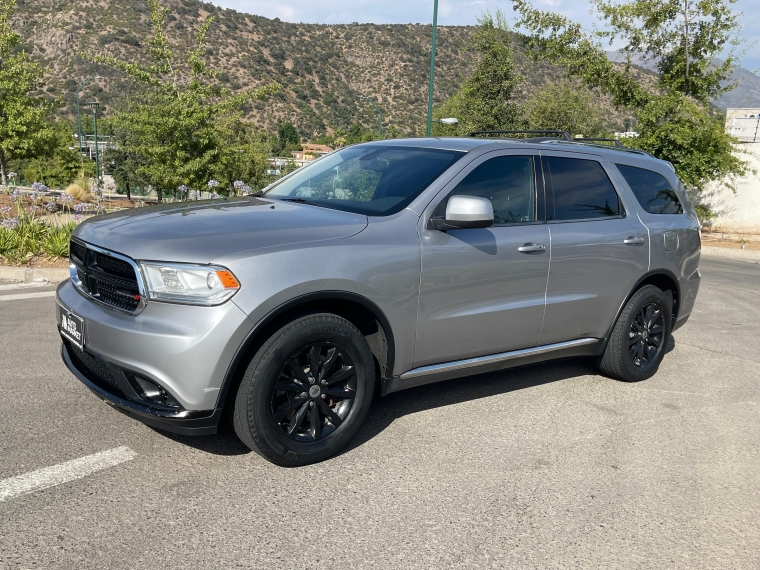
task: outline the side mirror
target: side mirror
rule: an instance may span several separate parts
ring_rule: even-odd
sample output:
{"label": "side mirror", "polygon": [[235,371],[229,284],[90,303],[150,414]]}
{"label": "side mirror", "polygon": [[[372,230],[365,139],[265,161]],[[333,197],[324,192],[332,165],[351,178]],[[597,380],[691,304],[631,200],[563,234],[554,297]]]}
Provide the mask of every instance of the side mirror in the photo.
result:
{"label": "side mirror", "polygon": [[494,222],[494,216],[491,201],[485,198],[479,197],[460,195],[450,196],[447,205],[445,218],[432,218],[431,222],[434,228],[440,231],[445,231],[455,229],[462,229],[485,228],[492,226]]}

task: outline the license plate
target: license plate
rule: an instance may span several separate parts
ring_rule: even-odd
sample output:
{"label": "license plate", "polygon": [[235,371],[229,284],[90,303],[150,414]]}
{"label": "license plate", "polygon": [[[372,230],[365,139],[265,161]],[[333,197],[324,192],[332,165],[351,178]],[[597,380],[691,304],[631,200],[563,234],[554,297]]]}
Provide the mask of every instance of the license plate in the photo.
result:
{"label": "license plate", "polygon": [[84,345],[84,319],[68,311],[61,311],[60,324],[60,328],[61,334],[79,348],[82,349]]}

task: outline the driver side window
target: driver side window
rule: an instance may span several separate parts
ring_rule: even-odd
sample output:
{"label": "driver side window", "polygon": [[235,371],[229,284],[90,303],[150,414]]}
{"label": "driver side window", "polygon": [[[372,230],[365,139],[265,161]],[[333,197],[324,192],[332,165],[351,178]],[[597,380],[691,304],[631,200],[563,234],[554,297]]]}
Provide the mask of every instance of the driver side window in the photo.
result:
{"label": "driver side window", "polygon": [[494,225],[520,224],[537,220],[534,161],[532,156],[500,156],[488,160],[478,166],[463,179],[436,208],[432,217],[445,217],[446,207],[450,196],[461,195],[481,197],[490,199],[494,212]]}

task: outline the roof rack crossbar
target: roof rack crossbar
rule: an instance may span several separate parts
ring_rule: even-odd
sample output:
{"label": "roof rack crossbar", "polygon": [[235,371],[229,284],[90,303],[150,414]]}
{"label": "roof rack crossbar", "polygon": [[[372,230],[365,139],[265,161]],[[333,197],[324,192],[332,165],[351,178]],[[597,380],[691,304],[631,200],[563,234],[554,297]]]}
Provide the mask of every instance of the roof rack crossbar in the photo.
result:
{"label": "roof rack crossbar", "polygon": [[468,136],[473,137],[484,135],[488,135],[497,134],[501,135],[506,134],[525,134],[546,135],[557,136],[569,141],[573,140],[569,132],[558,130],[484,130],[482,131],[476,131],[470,132]]}
{"label": "roof rack crossbar", "polygon": [[611,142],[615,143],[615,146],[619,148],[624,148],[620,140],[612,138],[591,138],[579,137],[572,140],[575,142]]}

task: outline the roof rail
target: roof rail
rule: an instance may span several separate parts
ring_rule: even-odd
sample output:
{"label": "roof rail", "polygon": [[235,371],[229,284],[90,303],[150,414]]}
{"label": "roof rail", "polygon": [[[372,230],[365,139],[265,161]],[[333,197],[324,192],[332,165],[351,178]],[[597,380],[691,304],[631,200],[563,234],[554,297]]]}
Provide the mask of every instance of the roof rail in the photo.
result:
{"label": "roof rail", "polygon": [[624,148],[620,140],[612,138],[593,138],[577,137],[572,140],[575,142],[613,142],[617,148]]}
{"label": "roof rail", "polygon": [[569,141],[573,140],[569,132],[558,130],[484,130],[482,131],[476,131],[470,132],[468,136],[473,137],[484,135],[489,135],[496,134],[500,135],[507,134],[525,134],[544,135],[557,136]]}

